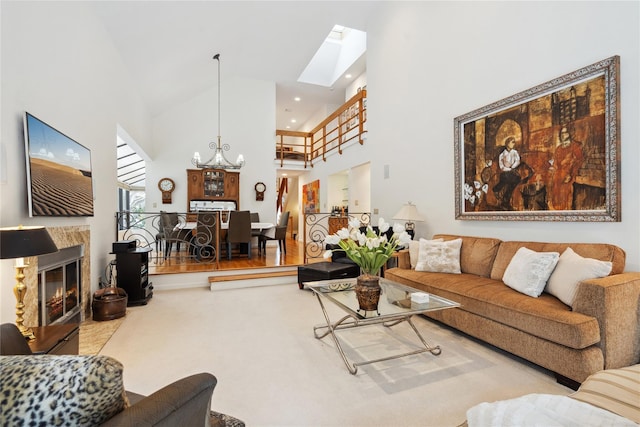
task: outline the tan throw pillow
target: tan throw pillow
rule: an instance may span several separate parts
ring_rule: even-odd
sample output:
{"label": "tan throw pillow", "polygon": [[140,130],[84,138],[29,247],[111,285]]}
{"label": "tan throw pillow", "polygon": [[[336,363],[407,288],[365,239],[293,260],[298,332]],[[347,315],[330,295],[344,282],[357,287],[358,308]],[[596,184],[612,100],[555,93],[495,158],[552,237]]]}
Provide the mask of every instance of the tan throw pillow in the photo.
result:
{"label": "tan throw pillow", "polygon": [[[420,241],[424,241],[423,240],[427,241],[426,239],[420,238],[420,240],[419,241],[413,240],[410,241],[409,248],[410,264],[412,269],[415,269],[418,261],[419,253]],[[443,240],[442,238],[431,240],[434,241],[442,242]]]}
{"label": "tan throw pillow", "polygon": [[519,292],[533,297],[537,297],[542,293],[549,278],[559,259],[559,252],[536,252],[522,246],[515,254],[507,267],[503,276],[503,282],[508,286]]}
{"label": "tan throw pillow", "polygon": [[610,274],[612,267],[612,263],[608,261],[602,261],[591,258],[585,258],[576,253],[569,247],[561,254],[558,263],[550,278],[544,290],[548,293],[555,296],[566,305],[572,306],[574,300],[578,285],[581,281],[594,278],[604,277]]}
{"label": "tan throw pillow", "polygon": [[448,241],[429,241],[421,238],[420,243],[418,261],[415,270],[420,271],[449,273],[460,274],[460,251],[462,243],[462,239],[456,239]]}

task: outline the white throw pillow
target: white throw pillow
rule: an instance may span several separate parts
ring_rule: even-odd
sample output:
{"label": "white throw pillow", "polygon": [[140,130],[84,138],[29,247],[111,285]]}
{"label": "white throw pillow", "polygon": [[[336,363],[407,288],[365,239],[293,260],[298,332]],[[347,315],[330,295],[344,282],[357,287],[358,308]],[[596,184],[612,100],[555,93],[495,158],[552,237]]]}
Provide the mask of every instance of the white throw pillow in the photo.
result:
{"label": "white throw pillow", "polygon": [[557,265],[546,285],[545,292],[555,296],[561,301],[567,305],[572,307],[579,282],[583,280],[608,276],[612,268],[612,263],[608,261],[602,261],[591,258],[585,258],[575,253],[569,246],[560,257]]}
{"label": "white throw pillow", "polygon": [[[420,241],[429,241],[423,238],[420,238],[419,241],[415,240],[411,240],[409,246],[409,252],[411,269],[415,269],[419,258],[419,253]],[[444,240],[441,238],[430,240],[433,241],[440,242]]]}
{"label": "white throw pillow", "polygon": [[503,282],[508,286],[524,294],[534,297],[538,297],[544,289],[546,284],[558,261],[559,257],[559,252],[536,252],[525,247],[521,247],[515,254],[507,267],[503,276]]}
{"label": "white throw pillow", "polygon": [[460,251],[462,243],[462,238],[446,241],[430,241],[422,239],[420,241],[418,261],[415,270],[420,271],[451,273],[460,274]]}

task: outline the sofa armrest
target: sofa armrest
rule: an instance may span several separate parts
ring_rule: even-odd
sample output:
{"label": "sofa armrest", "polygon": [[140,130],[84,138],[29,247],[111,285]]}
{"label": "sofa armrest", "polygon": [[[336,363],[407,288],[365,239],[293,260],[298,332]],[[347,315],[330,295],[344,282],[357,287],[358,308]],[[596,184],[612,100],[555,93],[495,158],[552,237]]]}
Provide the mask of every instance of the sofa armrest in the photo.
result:
{"label": "sofa armrest", "polygon": [[116,415],[102,425],[107,426],[141,426],[145,425],[162,426],[209,426],[209,421],[211,400],[213,391],[217,383],[217,379],[210,373],[200,373],[179,380],[166,386],[134,404]]}
{"label": "sofa armrest", "polygon": [[623,273],[596,279],[584,280],[578,287],[573,307],[574,311],[597,318],[599,324],[601,339],[599,344],[604,356],[605,369],[619,368],[639,363],[640,357],[640,273]]}
{"label": "sofa armrest", "polygon": [[410,256],[409,250],[408,249],[404,249],[397,252],[397,266],[398,268],[407,269],[411,269]]}

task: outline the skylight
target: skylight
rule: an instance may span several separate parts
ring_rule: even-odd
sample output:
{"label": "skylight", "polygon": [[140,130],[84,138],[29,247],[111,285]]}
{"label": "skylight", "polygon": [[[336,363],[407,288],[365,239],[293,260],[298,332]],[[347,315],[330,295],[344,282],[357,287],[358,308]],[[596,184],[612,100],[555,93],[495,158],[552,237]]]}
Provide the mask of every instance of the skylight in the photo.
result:
{"label": "skylight", "polygon": [[118,181],[130,187],[139,188],[144,188],[146,185],[146,160],[149,160],[145,153],[141,150],[135,142],[124,129],[118,126],[116,142],[117,144],[117,177]]}
{"label": "skylight", "polygon": [[356,60],[366,52],[366,33],[361,31],[349,28],[343,26],[335,25],[315,54],[310,62],[300,76],[298,82],[318,85],[326,87],[331,87],[340,77],[345,72],[351,67]]}

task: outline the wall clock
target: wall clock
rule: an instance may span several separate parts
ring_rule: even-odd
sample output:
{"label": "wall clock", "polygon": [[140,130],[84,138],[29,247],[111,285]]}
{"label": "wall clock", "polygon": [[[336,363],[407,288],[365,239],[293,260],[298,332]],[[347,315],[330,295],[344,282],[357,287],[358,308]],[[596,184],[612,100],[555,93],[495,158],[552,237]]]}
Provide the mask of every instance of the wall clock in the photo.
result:
{"label": "wall clock", "polygon": [[168,178],[161,178],[158,183],[158,187],[162,193],[162,203],[165,204],[172,203],[172,193],[175,188],[175,183],[172,179]]}
{"label": "wall clock", "polygon": [[256,198],[257,201],[263,201],[264,199],[264,193],[266,190],[266,186],[263,182],[259,182],[255,184]]}

